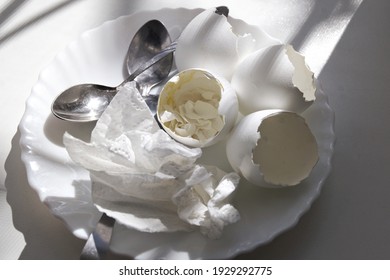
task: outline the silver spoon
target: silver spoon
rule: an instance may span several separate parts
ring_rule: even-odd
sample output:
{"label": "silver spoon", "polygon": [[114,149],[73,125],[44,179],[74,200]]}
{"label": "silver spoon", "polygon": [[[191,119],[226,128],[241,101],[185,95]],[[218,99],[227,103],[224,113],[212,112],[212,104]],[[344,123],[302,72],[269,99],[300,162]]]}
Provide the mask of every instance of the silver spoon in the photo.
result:
{"label": "silver spoon", "polygon": [[[71,87],[60,94],[54,101],[52,105],[52,111],[55,116],[61,119],[76,122],[83,122],[94,121],[98,119],[116,94],[127,82],[135,80],[139,89],[152,111],[156,108],[156,96],[149,96],[149,92],[151,88],[166,78],[170,72],[173,62],[173,56],[172,52],[176,49],[176,42],[172,43],[167,30],[163,24],[156,20],[151,20],[143,25],[135,35],[130,45],[126,62],[128,70],[131,75],[119,85],[115,87],[93,84],[82,84]],[[147,69],[147,73],[142,73]]]}
{"label": "silver spoon", "polygon": [[161,22],[157,20],[151,20],[144,25],[135,35],[132,40],[128,50],[126,65],[128,73],[135,73],[138,69],[142,69],[152,59],[163,51],[163,55],[170,52],[166,57],[161,58],[158,62],[141,73],[134,79],[137,83],[137,87],[153,114],[155,114],[158,100],[158,95],[150,95],[151,89],[162,81],[167,78],[172,68],[173,60],[173,52],[176,48],[176,42],[171,43],[171,40],[167,30]]}

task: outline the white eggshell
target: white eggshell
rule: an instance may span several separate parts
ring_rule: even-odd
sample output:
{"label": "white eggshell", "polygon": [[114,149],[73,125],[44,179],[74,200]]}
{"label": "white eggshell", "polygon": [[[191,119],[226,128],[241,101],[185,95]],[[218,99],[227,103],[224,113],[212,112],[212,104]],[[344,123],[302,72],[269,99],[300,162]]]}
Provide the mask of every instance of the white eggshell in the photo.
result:
{"label": "white eggshell", "polygon": [[227,142],[226,151],[229,162],[234,170],[251,183],[258,186],[267,187],[279,187],[296,185],[309,176],[310,173],[318,160],[318,153],[316,140],[306,123],[303,117],[295,113],[281,110],[263,110],[248,115],[241,119],[232,132]]}
{"label": "white eggshell", "polygon": [[[169,80],[160,93],[157,109],[157,118],[164,129],[173,139],[188,146],[195,147],[206,147],[212,145],[226,137],[235,124],[238,112],[238,101],[235,92],[228,81],[222,77],[217,76],[203,69],[188,69],[177,74]],[[196,104],[201,104],[201,106],[195,108]],[[187,110],[188,106],[193,106]]]}
{"label": "white eggshell", "polygon": [[207,69],[213,73],[217,74],[230,80],[234,69],[243,55],[251,51],[254,46],[254,42],[250,35],[246,34],[242,36],[238,36],[232,31],[232,27],[224,15],[215,14],[215,8],[211,8],[206,10],[195,17],[185,28],[179,37],[175,55],[175,60],[177,68],[181,71],[191,68],[200,68]]}
{"label": "white eggshell", "polygon": [[316,88],[314,75],[305,63],[304,57],[294,50],[291,45],[286,45],[281,44],[263,48],[254,52],[241,61],[235,70],[231,83],[236,91],[239,100],[240,110],[244,115],[252,113],[260,110],[271,109],[281,109],[298,113],[302,112],[314,102]]}

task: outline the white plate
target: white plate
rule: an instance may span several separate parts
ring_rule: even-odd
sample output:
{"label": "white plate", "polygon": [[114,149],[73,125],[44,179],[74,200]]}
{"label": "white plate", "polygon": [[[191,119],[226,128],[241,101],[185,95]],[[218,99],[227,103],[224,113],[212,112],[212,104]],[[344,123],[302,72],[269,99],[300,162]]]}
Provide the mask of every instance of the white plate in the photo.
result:
{"label": "white plate", "polygon": [[[37,192],[40,198],[51,210],[53,214],[63,220],[68,227],[76,236],[86,239],[100,218],[100,214],[92,203],[90,195],[90,182],[88,172],[77,166],[71,161],[62,143],[62,136],[65,131],[87,140],[94,124],[74,124],[61,121],[52,116],[50,109],[52,101],[59,93],[72,85],[87,82],[114,85],[120,84],[124,77],[124,59],[130,40],[141,25],[151,19],[159,19],[167,26],[172,38],[176,38],[187,23],[202,10],[172,9],[164,9],[157,11],[147,11],[119,18],[87,32],[61,52],[56,57],[42,72],[27,101],[26,111],[20,124],[21,136],[22,158],[26,166],[29,183]],[[116,251],[141,259],[214,259],[229,258],[239,253],[250,250],[273,239],[277,235],[296,224],[303,213],[308,210],[313,201],[319,194],[322,185],[330,171],[330,164],[334,140],[334,115],[328,104],[326,95],[320,90],[315,102],[304,115],[318,141],[320,159],[309,178],[296,187],[280,189],[265,189],[252,187],[242,180],[233,204],[240,210],[241,220],[237,223],[226,227],[223,236],[217,240],[209,240],[197,232],[189,233],[171,233],[151,234],[139,232],[118,226],[115,227],[111,247]],[[217,165],[226,171],[230,170],[225,156],[224,144],[205,150],[202,161]],[[235,29],[250,32],[257,38],[261,37],[269,42],[275,42],[257,27],[251,26],[240,20],[229,18],[231,23]]]}

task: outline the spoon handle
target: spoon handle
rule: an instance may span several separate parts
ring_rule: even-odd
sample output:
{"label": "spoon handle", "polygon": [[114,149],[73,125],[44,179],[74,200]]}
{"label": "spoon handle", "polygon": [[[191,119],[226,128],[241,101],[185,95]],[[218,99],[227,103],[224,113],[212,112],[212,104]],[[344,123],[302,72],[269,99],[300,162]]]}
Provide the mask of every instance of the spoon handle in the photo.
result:
{"label": "spoon handle", "polygon": [[118,88],[122,87],[125,84],[130,81],[132,81],[140,74],[168,55],[176,50],[177,42],[178,41],[174,41],[166,48],[160,52],[158,53],[152,58],[144,64],[141,66],[119,85]]}
{"label": "spoon handle", "polygon": [[109,245],[111,239],[113,227],[116,220],[112,218],[103,213],[93,233],[89,237],[80,255],[80,259],[85,260],[96,260],[100,259],[104,260],[113,259],[130,259],[128,257],[121,255],[115,253],[110,250]]}

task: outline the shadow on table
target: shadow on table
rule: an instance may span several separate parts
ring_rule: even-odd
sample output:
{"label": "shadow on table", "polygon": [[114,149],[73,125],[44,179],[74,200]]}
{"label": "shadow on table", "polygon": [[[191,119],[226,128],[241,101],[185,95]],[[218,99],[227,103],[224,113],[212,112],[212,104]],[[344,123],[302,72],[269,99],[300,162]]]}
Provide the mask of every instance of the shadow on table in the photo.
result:
{"label": "shadow on table", "polygon": [[349,20],[353,15],[359,5],[359,1],[349,0],[332,0],[322,1],[316,0],[318,1],[313,1],[313,7],[310,13],[306,18],[303,24],[292,37],[290,40],[290,42],[296,50],[300,50],[304,46],[306,41],[310,39],[310,35],[317,30],[321,29],[321,24],[326,24],[326,26],[333,25],[337,25],[341,21]]}
{"label": "shadow on table", "polygon": [[[67,0],[56,5],[32,17],[21,24],[4,35],[0,36],[0,44],[4,42],[13,36],[46,17],[74,2],[77,0]],[[14,0],[9,3],[9,5],[4,8],[0,13],[0,26],[14,15],[17,11],[27,0]]]}
{"label": "shadow on table", "polygon": [[15,228],[23,234],[26,242],[26,246],[20,256],[20,259],[78,259],[85,241],[77,238],[70,232],[60,220],[54,217],[46,206],[42,204],[36,192],[30,186],[27,179],[26,169],[21,159],[21,150],[19,145],[20,137],[19,129],[12,140],[12,147],[5,163],[5,168],[7,175],[5,181],[5,186],[7,190],[7,200],[12,210],[12,215]]}

